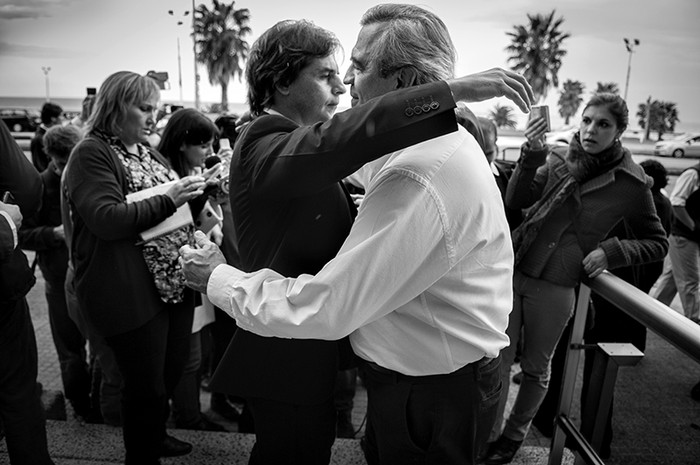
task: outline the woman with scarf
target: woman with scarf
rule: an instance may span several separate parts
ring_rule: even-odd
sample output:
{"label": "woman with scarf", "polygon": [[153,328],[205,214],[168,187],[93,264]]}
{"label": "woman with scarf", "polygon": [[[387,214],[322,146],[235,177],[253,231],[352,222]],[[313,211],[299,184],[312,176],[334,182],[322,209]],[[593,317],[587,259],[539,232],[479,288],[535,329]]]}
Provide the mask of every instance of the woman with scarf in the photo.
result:
{"label": "woman with scarf", "polygon": [[[103,337],[113,353],[122,376],[122,421],[127,464],[151,465],[160,464],[159,457],[183,455],[191,451],[191,445],[166,434],[167,400],[181,374],[188,356],[194,306],[194,292],[185,287],[178,259],[178,248],[192,240],[194,227],[190,224],[145,242],[139,239],[140,234],[172,216],[179,207],[203,194],[206,182],[202,176],[187,176],[180,179],[163,156],[145,144],[154,127],[160,92],[155,80],[132,72],[122,71],[110,75],[101,86],[88,125],[86,137],[74,148],[65,172],[64,182],[73,230],[70,250],[75,271],[74,282],[81,315],[92,331]],[[133,202],[127,202],[127,195],[172,181],[172,185],[164,193]]]}
{"label": "woman with scarf", "polygon": [[[551,359],[559,338],[574,310],[575,290],[583,277],[593,278],[608,269],[662,260],[668,248],[666,235],[656,212],[650,189],[651,181],[640,166],[634,163],[628,150],[622,147],[619,138],[628,125],[628,109],[623,99],[615,94],[596,94],[584,108],[579,132],[573,138],[567,152],[563,154],[552,152],[544,143],[545,121],[539,118],[529,121],[525,134],[528,140],[522,147],[521,156],[509,182],[506,198],[507,207],[526,209],[524,221],[513,233],[515,257],[514,284],[514,304],[507,331],[511,343],[503,352],[501,371],[503,386],[497,419],[483,463],[490,465],[509,463],[521,445],[548,387]],[[520,360],[523,378],[516,400],[502,433],[500,431],[510,379],[510,370],[519,342],[521,346]],[[607,238],[608,232],[620,221],[625,221],[637,239]]]}

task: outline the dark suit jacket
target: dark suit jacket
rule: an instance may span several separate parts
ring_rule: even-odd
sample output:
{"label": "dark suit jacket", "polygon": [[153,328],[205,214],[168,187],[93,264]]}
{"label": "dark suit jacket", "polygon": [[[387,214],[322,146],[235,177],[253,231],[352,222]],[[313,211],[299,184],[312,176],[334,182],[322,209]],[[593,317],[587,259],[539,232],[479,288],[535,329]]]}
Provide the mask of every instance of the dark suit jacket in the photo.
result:
{"label": "dark suit jacket", "polygon": [[[0,123],[0,195],[7,191],[11,192],[24,217],[28,218],[34,215],[40,207],[43,189],[41,179],[39,174],[14,140],[6,125]],[[5,218],[0,218],[0,323],[4,319],[3,311],[12,307],[8,304],[23,298],[35,282],[34,275],[29,266],[25,255],[19,247],[13,247],[13,236],[9,225]]]}
{"label": "dark suit jacket", "polygon": [[[269,267],[285,276],[296,277],[303,273],[315,274],[335,255],[350,231],[355,209],[341,180],[368,162],[388,153],[456,130],[453,99],[446,83],[435,83],[389,94],[337,115],[328,122],[304,127],[280,115],[263,115],[245,127],[235,144],[230,174],[231,203],[240,256],[240,268],[247,272]],[[335,341],[299,340],[260,337],[239,327],[213,378],[211,386],[215,391],[234,393],[246,397],[259,397],[300,404],[319,403],[332,396],[337,367],[338,348]]]}

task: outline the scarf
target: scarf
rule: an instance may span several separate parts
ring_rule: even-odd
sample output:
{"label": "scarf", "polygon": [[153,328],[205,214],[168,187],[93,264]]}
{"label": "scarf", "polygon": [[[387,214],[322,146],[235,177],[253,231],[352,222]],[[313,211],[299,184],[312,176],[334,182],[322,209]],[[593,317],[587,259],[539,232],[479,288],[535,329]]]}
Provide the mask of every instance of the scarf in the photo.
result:
{"label": "scarf", "polygon": [[581,145],[579,133],[577,131],[571,141],[566,157],[566,164],[573,177],[581,184],[603,173],[608,171],[621,162],[623,158],[623,148],[618,138],[612,145],[597,154],[591,154],[585,151]]}
{"label": "scarf", "polygon": [[544,192],[543,196],[528,210],[523,221],[512,234],[515,257],[514,263],[516,267],[527,252],[539,233],[540,229],[552,212],[561,207],[564,203],[574,192],[578,186],[599,175],[610,170],[623,160],[624,152],[619,139],[610,147],[595,155],[587,153],[581,145],[578,132],[572,139],[565,160],[567,169],[552,187]]}

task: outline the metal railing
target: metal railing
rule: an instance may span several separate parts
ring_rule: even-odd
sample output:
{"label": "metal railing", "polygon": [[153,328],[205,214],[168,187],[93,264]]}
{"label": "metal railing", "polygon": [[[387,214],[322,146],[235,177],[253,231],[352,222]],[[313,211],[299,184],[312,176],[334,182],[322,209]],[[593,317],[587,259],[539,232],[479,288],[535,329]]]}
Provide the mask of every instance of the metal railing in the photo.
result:
{"label": "metal railing", "polygon": [[[627,314],[670,343],[700,364],[700,326],[682,315],[619,278],[606,271],[598,277],[581,284],[577,298],[575,315],[570,337],[569,348],[567,352],[558,413],[548,464],[555,465],[561,464],[566,437],[576,445],[577,463],[603,464],[594,447],[588,441],[572,422],[569,414],[574,394],[575,383],[583,347],[583,337],[591,290],[618,307]],[[606,419],[597,418],[593,430],[593,438],[600,437],[600,431]],[[611,401],[615,375],[613,373],[612,386],[608,383],[609,396]],[[608,410],[609,406],[599,410]],[[607,418],[607,411],[602,416]]]}

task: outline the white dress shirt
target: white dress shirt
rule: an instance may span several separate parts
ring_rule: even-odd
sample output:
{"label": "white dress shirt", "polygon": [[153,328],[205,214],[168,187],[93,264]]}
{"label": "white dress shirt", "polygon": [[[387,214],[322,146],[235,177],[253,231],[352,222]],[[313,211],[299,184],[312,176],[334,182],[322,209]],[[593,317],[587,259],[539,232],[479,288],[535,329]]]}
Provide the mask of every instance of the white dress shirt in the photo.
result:
{"label": "white dress shirt", "polygon": [[227,265],[219,265],[210,276],[207,292],[211,301],[235,318],[241,328],[263,336],[336,340],[348,335],[356,355],[384,367],[413,376],[450,373],[484,357],[496,357],[509,341],[505,333],[512,304],[512,277],[513,255],[510,235],[500,194],[486,159],[473,137],[460,127],[458,132],[430,140],[391,154],[366,166],[362,177],[368,181],[366,194],[350,233],[337,255],[318,274],[287,278],[269,269],[245,273]]}

